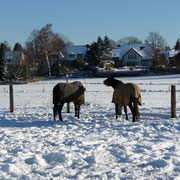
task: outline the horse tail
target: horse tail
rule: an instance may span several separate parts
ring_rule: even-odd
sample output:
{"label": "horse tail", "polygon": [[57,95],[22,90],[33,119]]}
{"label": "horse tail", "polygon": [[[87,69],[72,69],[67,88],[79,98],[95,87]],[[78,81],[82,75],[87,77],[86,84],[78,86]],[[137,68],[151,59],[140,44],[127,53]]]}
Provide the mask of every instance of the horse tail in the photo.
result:
{"label": "horse tail", "polygon": [[56,85],[53,89],[53,104],[58,104],[60,101],[60,93],[61,95],[59,87]]}
{"label": "horse tail", "polygon": [[142,99],[140,94],[139,97],[138,96],[137,101],[138,105],[142,105]]}

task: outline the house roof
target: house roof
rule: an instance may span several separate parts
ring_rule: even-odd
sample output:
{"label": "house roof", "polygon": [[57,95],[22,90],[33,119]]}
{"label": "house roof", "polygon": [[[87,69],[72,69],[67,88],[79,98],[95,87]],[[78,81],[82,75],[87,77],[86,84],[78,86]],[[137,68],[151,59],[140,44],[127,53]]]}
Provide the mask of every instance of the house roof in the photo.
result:
{"label": "house roof", "polygon": [[179,52],[179,50],[175,50],[177,51],[173,50],[171,51],[164,51],[163,54],[167,57],[172,58],[176,56]]}
{"label": "house roof", "polygon": [[13,51],[15,52],[7,51],[6,51],[5,55],[7,59],[12,59],[13,57],[17,57],[17,58],[22,56],[23,52],[19,51]]}
{"label": "house roof", "polygon": [[132,49],[142,57],[142,59],[152,59],[152,49],[150,45],[144,44],[121,44],[123,45],[118,45],[117,47],[112,50],[112,56],[113,54],[117,57],[118,54],[119,58],[120,59],[121,59]]}
{"label": "house roof", "polygon": [[79,53],[85,54],[88,48],[84,45],[73,45],[69,46],[66,46],[65,48],[65,52],[68,54],[81,54]]}

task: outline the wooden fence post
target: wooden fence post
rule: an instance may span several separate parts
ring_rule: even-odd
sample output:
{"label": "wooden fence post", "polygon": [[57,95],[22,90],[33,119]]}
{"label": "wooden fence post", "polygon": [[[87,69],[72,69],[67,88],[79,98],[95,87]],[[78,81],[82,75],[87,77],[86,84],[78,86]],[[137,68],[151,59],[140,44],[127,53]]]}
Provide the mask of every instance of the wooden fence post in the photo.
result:
{"label": "wooden fence post", "polygon": [[176,86],[175,85],[171,85],[171,118],[175,118],[176,116]]}
{"label": "wooden fence post", "polygon": [[[70,103],[67,103],[67,113],[70,113]],[[66,76],[66,83],[68,83],[68,73]]]}
{"label": "wooden fence post", "polygon": [[13,90],[13,85],[11,85],[13,84],[9,85],[10,99],[10,112],[14,112],[14,103]]}

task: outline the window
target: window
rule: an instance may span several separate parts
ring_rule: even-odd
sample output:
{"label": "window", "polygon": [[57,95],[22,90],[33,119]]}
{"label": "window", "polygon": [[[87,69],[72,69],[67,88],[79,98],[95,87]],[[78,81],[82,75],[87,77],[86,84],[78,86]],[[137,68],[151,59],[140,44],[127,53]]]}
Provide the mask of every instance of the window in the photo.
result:
{"label": "window", "polygon": [[7,59],[7,62],[10,63],[12,62],[12,59]]}
{"label": "window", "polygon": [[137,58],[136,54],[128,54],[128,59],[136,59]]}
{"label": "window", "polygon": [[74,58],[76,56],[73,54],[74,53],[70,54],[69,55],[70,58]]}
{"label": "window", "polygon": [[134,61],[128,61],[127,64],[127,66],[134,66],[138,65],[138,63]]}
{"label": "window", "polygon": [[78,53],[77,57],[83,58],[82,57],[82,53]]}

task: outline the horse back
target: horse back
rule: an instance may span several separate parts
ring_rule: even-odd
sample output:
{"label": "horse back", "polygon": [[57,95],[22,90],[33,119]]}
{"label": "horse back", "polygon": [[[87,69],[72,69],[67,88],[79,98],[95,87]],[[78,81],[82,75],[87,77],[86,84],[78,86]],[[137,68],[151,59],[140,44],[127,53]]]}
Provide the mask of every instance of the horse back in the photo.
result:
{"label": "horse back", "polygon": [[84,101],[84,93],[85,89],[80,81],[74,81],[76,82],[68,83],[58,83],[53,89],[53,104],[63,102],[63,103],[68,102],[77,101],[77,99],[81,99],[83,103]]}
{"label": "horse back", "polygon": [[114,91],[112,102],[112,103],[121,104],[123,106],[127,106],[129,103],[131,97],[139,99],[138,102],[140,104],[142,104],[141,98],[140,91],[139,87],[136,84],[132,83],[127,83],[125,84],[119,83],[116,87]]}
{"label": "horse back", "polygon": [[133,98],[137,98],[137,101],[139,105],[142,105],[142,101],[140,89],[136,84],[132,83],[129,83],[125,84],[126,88],[129,89],[130,93]]}

